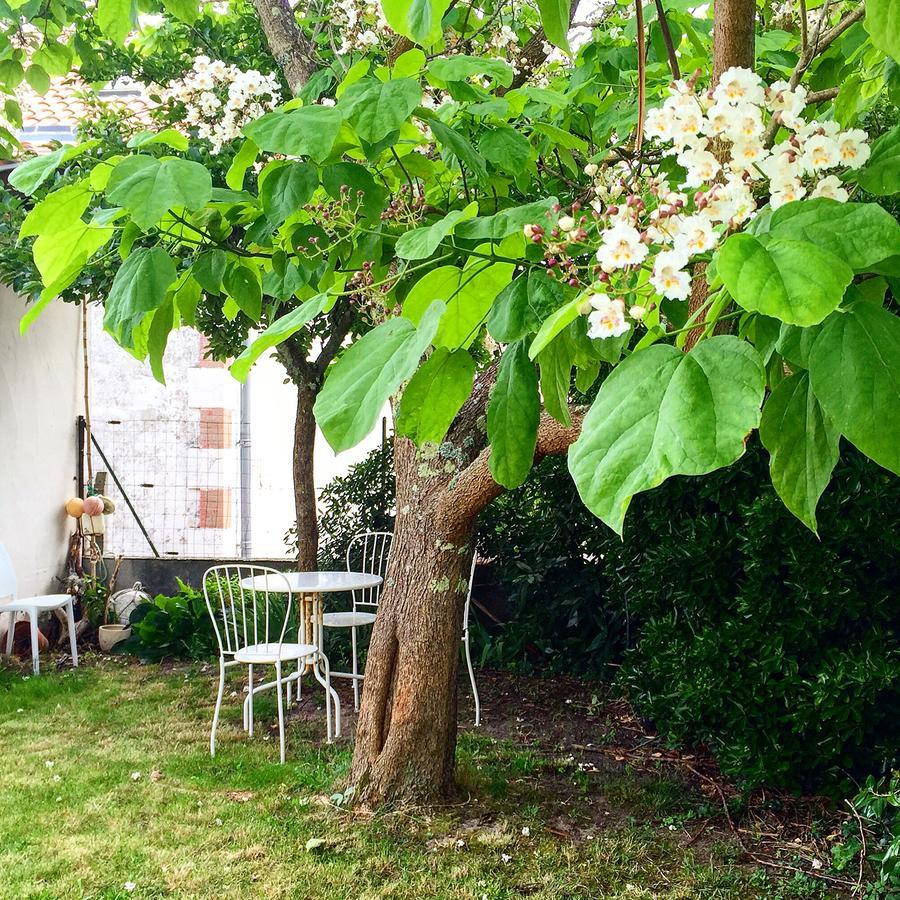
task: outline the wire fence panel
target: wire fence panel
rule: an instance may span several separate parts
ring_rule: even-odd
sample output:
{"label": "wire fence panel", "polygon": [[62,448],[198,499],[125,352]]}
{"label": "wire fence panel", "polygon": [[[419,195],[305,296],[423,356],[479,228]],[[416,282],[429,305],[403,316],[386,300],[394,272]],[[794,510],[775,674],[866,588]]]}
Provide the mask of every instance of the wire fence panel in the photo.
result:
{"label": "wire fence panel", "polygon": [[[241,450],[241,424],[229,409],[211,409],[190,418],[159,418],[97,421],[92,424],[93,434],[112,471],[107,479],[106,494],[116,505],[115,514],[104,517],[104,551],[129,556],[154,556],[150,541],[162,557],[239,558],[247,531],[242,506],[250,507],[245,497],[242,505]],[[108,469],[94,447],[93,471]],[[114,471],[136,514],[129,511],[127,501],[111,476]],[[150,539],[142,532],[141,523]]]}

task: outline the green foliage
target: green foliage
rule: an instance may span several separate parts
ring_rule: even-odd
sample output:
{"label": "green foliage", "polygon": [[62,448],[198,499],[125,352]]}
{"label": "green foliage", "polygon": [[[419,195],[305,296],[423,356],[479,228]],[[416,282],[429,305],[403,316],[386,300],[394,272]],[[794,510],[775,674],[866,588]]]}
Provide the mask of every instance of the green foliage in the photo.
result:
{"label": "green foliage", "polygon": [[875,877],[867,887],[867,897],[895,898],[900,892],[900,771],[895,770],[881,780],[870,776],[851,802],[870,832],[870,841],[874,838],[874,845],[863,847],[855,821],[847,824],[845,841],[832,849],[833,863],[838,870],[847,869],[857,855],[865,851],[867,862],[875,869]]}
{"label": "green foliage", "polygon": [[139,605],[131,614],[132,636],[119,646],[122,650],[152,660],[160,660],[168,658],[185,659],[205,659],[215,655],[218,651],[212,624],[203,594],[187,585],[178,579],[179,590],[175,596],[158,595],[150,602]]}
{"label": "green foliage", "polygon": [[632,356],[618,366],[604,382],[569,455],[569,469],[586,505],[621,535],[625,514],[633,495],[657,486],[673,474],[701,475],[730,464],[741,456],[748,433],[759,423],[759,407],[763,397],[764,379],[759,357],[749,344],[730,336],[718,336],[704,342],[688,355],[670,346],[657,345]]}
{"label": "green foliage", "polygon": [[697,482],[679,478],[637,504],[616,563],[625,570],[614,591],[625,591],[638,637],[625,658],[622,679],[634,703],[670,741],[708,743],[725,771],[752,784],[765,783],[803,789],[846,789],[847,779],[880,772],[885,760],[895,759],[900,742],[900,647],[894,585],[900,496],[897,482],[860,455],[847,450],[819,506],[820,540],[785,513],[772,491],[761,487],[765,456],[753,446],[741,464]]}

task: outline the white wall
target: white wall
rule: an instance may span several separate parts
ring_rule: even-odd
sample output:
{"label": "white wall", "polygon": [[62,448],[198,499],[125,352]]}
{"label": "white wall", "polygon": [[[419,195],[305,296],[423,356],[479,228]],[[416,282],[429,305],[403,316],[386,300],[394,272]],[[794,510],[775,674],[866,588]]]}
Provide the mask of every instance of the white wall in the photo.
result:
{"label": "white wall", "polygon": [[17,572],[20,596],[61,591],[55,576],[63,574],[71,520],[64,515],[64,502],[76,493],[76,416],[81,412],[80,319],[79,307],[54,300],[23,337],[19,333],[19,321],[26,309],[25,301],[0,285],[0,540],[10,553]]}

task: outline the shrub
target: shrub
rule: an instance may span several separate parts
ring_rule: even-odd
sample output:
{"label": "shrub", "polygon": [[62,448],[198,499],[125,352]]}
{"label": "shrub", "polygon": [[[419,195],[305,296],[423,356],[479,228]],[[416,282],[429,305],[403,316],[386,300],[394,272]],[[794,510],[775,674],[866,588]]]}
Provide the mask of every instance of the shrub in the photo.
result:
{"label": "shrub", "polygon": [[173,596],[157,595],[150,603],[142,603],[131,613],[132,636],[118,647],[122,650],[155,661],[168,658],[204,659],[216,655],[218,649],[211,621],[203,594],[178,579],[178,594]]}
{"label": "shrub", "polygon": [[859,853],[865,851],[867,860],[874,870],[874,877],[869,884],[866,897],[895,898],[900,896],[900,771],[894,771],[888,776],[879,780],[869,776],[864,786],[851,801],[869,835],[864,849],[855,820],[848,820],[845,829],[845,840],[832,849],[833,863],[838,871],[846,869]]}
{"label": "shrub", "polygon": [[900,638],[895,586],[900,482],[847,446],[819,510],[820,540],[787,513],[764,479],[765,454],[753,443],[740,466],[700,480],[682,479],[640,499],[626,535],[626,547],[638,548],[638,558],[625,569],[620,584],[641,624],[638,643],[626,655],[621,677],[637,707],[673,741],[709,743],[724,770],[753,784],[763,782],[801,789],[846,788],[849,779],[881,771],[885,760],[896,759],[900,738]]}

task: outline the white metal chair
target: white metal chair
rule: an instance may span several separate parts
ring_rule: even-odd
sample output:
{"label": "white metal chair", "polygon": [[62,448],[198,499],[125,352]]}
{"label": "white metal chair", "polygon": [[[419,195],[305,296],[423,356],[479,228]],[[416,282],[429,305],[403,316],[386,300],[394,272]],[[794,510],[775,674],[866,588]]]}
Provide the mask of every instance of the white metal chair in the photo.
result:
{"label": "white metal chair", "polygon": [[[352,679],[354,694],[354,709],[359,710],[359,685],[364,677],[358,672],[357,628],[374,623],[382,586],[352,591],[352,611],[324,613],[323,624],[326,628],[351,628],[352,673],[331,672],[335,676]],[[364,532],[354,536],[348,546],[346,557],[347,571],[363,572],[384,577],[386,571],[393,535],[388,532]]]}
{"label": "white metal chair", "polygon": [[30,623],[32,660],[33,672],[39,675],[39,652],[38,617],[41,612],[64,609],[66,614],[73,666],[78,666],[78,657],[73,605],[74,597],[69,594],[55,594],[21,598],[17,597],[17,581],[11,559],[4,546],[0,543],[0,614],[6,612],[10,613],[10,618],[5,649],[7,657],[12,651],[14,636],[16,613],[23,612],[27,615]]}
{"label": "white metal chair", "polygon": [[[204,576],[204,594],[219,648],[219,685],[210,738],[210,753],[215,756],[215,737],[224,690],[226,668],[245,664],[248,668],[249,691],[244,707],[244,728],[253,736],[253,696],[261,690],[272,687],[276,688],[281,763],[285,762],[284,707],[282,691],[284,683],[283,667],[285,663],[314,661],[318,651],[316,644],[285,641],[291,619],[292,598],[290,585],[284,574],[270,568],[245,565],[220,565],[208,569]],[[275,666],[275,682],[253,686],[254,666]],[[243,587],[245,580],[264,575],[264,588]],[[328,723],[330,741],[330,706],[329,702]]]}
{"label": "white metal chair", "polygon": [[480,727],[480,699],[476,683],[471,656],[469,638],[469,616],[477,557],[477,552],[473,555],[466,599],[464,607],[463,620],[462,643],[464,647],[465,656],[475,704],[475,725]]}

